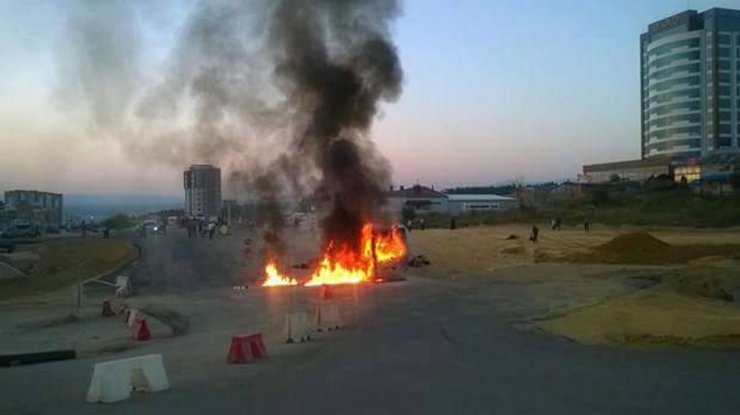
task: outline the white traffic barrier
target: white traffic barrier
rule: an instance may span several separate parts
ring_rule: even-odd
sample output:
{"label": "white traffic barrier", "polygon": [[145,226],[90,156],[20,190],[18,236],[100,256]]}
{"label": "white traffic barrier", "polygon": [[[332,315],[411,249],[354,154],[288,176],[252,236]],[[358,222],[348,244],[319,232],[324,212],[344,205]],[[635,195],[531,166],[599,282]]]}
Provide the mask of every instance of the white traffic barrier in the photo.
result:
{"label": "white traffic barrier", "polygon": [[287,314],[285,319],[284,334],[287,342],[289,343],[309,341],[313,330],[308,313],[304,311],[305,312],[298,312]]}
{"label": "white traffic barrier", "polygon": [[132,288],[130,280],[128,276],[117,276],[116,281],[116,291],[115,293],[116,297],[124,297],[128,296],[132,294]]}
{"label": "white traffic barrier", "polygon": [[137,309],[131,308],[126,310],[126,320],[125,322],[129,328],[133,327],[140,317],[139,315],[139,311]]}
{"label": "white traffic barrier", "polygon": [[325,329],[330,330],[340,328],[342,324],[339,312],[336,304],[318,304],[314,319],[314,323],[316,330],[321,331]]}
{"label": "white traffic barrier", "polygon": [[148,355],[100,363],[95,364],[91,381],[87,396],[87,402],[104,402],[109,403],[124,400],[130,397],[131,391],[156,392],[168,389],[169,384],[163,363],[161,354]]}

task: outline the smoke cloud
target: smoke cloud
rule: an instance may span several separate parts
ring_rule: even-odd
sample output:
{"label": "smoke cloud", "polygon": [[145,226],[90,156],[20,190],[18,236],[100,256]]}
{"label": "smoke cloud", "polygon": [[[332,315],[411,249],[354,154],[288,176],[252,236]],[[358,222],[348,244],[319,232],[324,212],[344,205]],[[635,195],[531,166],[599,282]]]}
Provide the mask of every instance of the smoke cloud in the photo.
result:
{"label": "smoke cloud", "polygon": [[142,40],[152,37],[152,10],[130,1],[105,1],[80,1],[70,11],[67,34],[60,55],[60,85],[66,107],[87,109],[92,133],[118,140],[137,160],[163,162],[180,168],[193,162],[211,162],[222,166],[258,196],[266,210],[272,233],[279,236],[282,225],[278,199],[281,194],[320,195],[328,204],[324,227],[326,240],[350,244],[356,243],[362,221],[373,220],[383,202],[383,193],[390,181],[389,163],[374,147],[368,133],[381,101],[391,101],[400,96],[403,76],[396,49],[390,39],[390,24],[400,13],[396,0],[307,0],[203,1],[196,4],[179,33],[176,45],[160,68],[141,49]]}

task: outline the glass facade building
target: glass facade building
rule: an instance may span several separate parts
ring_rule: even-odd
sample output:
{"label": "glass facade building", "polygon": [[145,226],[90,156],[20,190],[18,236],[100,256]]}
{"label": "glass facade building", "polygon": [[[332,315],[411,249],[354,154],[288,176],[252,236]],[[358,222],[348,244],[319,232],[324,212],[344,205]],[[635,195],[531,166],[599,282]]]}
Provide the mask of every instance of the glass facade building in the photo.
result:
{"label": "glass facade building", "polygon": [[740,10],[714,8],[700,13],[690,10],[650,24],[647,32],[642,34],[640,40],[641,60],[641,110],[642,158],[689,158],[740,151]]}

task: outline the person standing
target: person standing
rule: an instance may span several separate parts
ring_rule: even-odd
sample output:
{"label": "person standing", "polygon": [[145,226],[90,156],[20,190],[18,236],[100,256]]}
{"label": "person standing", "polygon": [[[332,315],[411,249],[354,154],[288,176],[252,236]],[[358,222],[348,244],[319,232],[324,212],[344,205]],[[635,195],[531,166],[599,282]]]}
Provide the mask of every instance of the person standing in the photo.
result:
{"label": "person standing", "polygon": [[212,221],[210,221],[207,226],[208,235],[209,239],[213,239],[214,234],[216,229],[216,224]]}
{"label": "person standing", "polygon": [[537,243],[538,241],[539,230],[537,226],[535,225],[533,225],[531,230],[531,234],[529,240],[533,243]]}
{"label": "person standing", "polygon": [[591,222],[589,217],[586,217],[584,220],[584,230],[587,234],[588,233],[590,232]]}

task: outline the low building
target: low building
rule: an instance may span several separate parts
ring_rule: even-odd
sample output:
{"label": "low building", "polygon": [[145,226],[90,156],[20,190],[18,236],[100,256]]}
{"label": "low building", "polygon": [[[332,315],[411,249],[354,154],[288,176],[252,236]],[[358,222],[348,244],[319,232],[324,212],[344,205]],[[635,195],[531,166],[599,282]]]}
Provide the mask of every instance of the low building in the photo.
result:
{"label": "low building", "polygon": [[418,213],[441,213],[443,214],[448,212],[448,195],[425,186],[417,185],[407,188],[401,186],[396,190],[392,189],[387,193],[388,203],[388,209],[396,212],[400,212],[407,207],[414,209]]}
{"label": "low building", "polygon": [[672,174],[672,164],[670,159],[645,159],[641,160],[635,160],[586,165],[583,166],[583,175],[579,177],[582,181],[593,183],[605,183],[610,181],[613,177],[617,177],[621,180],[628,180],[632,181],[643,182],[653,177]]}
{"label": "low building", "polygon": [[417,185],[407,188],[401,187],[396,190],[392,190],[387,193],[388,200],[387,209],[398,214],[406,208],[410,208],[419,214],[433,213],[455,215],[476,211],[505,210],[518,208],[520,202],[515,198],[490,194],[447,194],[425,186]]}
{"label": "low building", "polygon": [[448,209],[448,213],[452,215],[457,215],[465,213],[478,211],[507,210],[514,209],[519,207],[519,201],[515,198],[504,196],[489,194],[450,194],[447,201]]}
{"label": "low building", "polygon": [[43,227],[61,227],[63,219],[63,194],[31,190],[12,190],[4,192],[4,207],[0,216],[0,226],[7,229],[17,222],[29,223]]}
{"label": "low building", "polygon": [[679,177],[678,173],[679,169],[676,169],[676,179],[682,181],[685,176],[686,182],[696,190],[703,193],[705,192],[723,195],[731,193],[737,189],[733,188],[733,178],[740,174],[740,155],[736,154],[714,154],[700,159],[699,163],[690,166],[691,170],[686,170],[686,174]]}
{"label": "low building", "polygon": [[726,154],[714,154],[702,157],[650,159],[588,165],[583,166],[583,174],[578,176],[581,182],[595,184],[609,182],[614,176],[621,180],[628,180],[642,183],[651,178],[663,175],[667,175],[677,182],[685,182],[694,188],[723,194],[731,191],[731,177],[736,174],[740,174],[740,155],[728,153]]}

